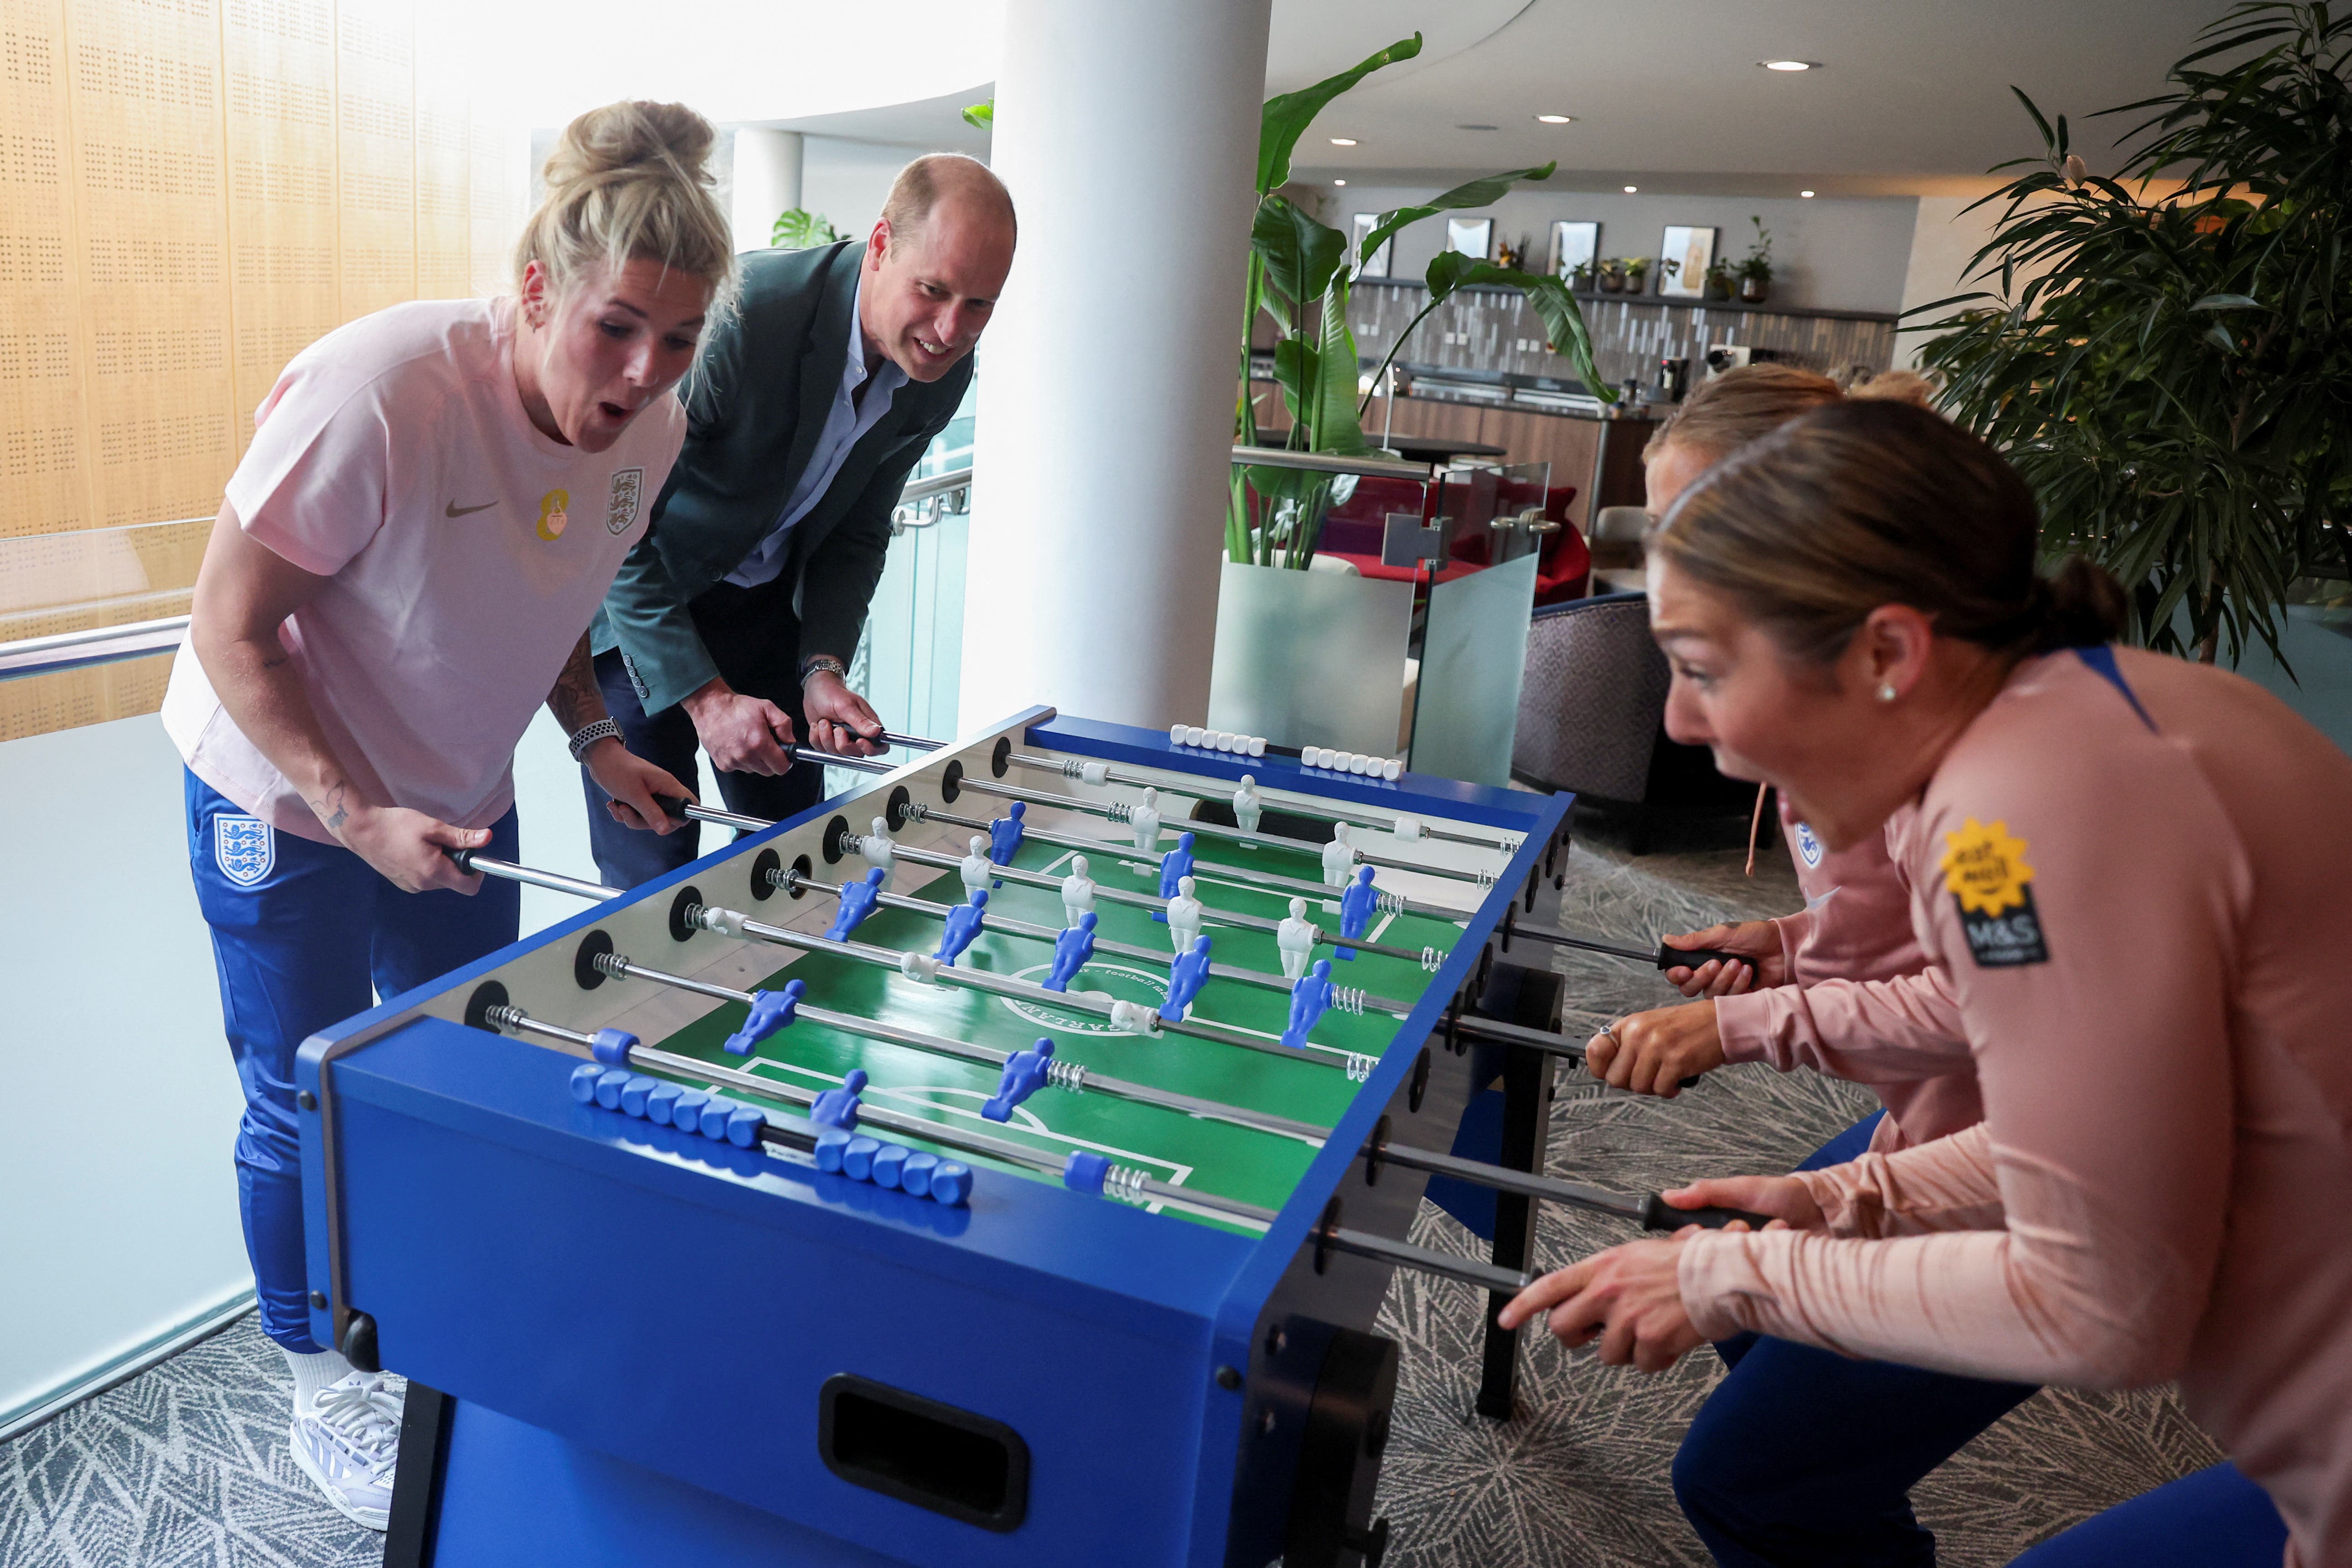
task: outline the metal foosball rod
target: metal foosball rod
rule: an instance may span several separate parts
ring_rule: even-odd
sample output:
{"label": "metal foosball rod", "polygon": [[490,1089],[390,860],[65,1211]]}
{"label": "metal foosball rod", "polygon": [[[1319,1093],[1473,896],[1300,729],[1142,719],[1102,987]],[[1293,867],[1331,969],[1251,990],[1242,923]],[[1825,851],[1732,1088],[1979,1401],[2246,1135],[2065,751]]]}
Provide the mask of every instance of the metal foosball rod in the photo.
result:
{"label": "metal foosball rod", "polygon": [[[1212,978],[1222,978],[1287,994],[1295,983],[1282,976],[1213,962],[1208,972]],[[789,893],[806,891],[839,898],[844,884],[821,881],[787,867],[768,872],[770,885]],[[994,915],[982,915],[982,929],[1052,943],[1059,935],[1058,928]],[[1094,950],[1111,956],[1160,965],[1169,965],[1174,954],[1097,936]],[[877,904],[943,919],[952,907],[905,894],[885,892],[877,894]],[[1401,1017],[1411,1011],[1411,1005],[1399,999],[1365,995],[1363,1008]]]}
{"label": "metal foosball rod", "polygon": [[[1132,809],[1123,803],[1101,804],[980,780],[967,775],[957,780],[957,789],[1001,799],[1100,817],[1117,824],[1130,821]],[[1240,843],[1263,845],[1319,856],[1325,845],[1268,833],[1254,832],[1190,819],[1164,821],[1162,831],[1184,831]],[[1352,863],[1367,863],[1488,887],[1496,879],[1490,873],[1428,866],[1370,856],[1351,847]],[[1239,876],[1295,891],[1326,886],[1241,867],[1227,867]],[[1427,904],[1406,911],[1453,919],[1459,913]]]}
{"label": "metal foosball rod", "polygon": [[1605,955],[1654,967],[1661,972],[1684,966],[1695,969],[1711,960],[1756,966],[1757,956],[1708,948],[1677,948],[1662,941],[1654,952],[1578,936],[1552,927],[1517,923],[1515,909],[1497,932],[1501,951],[1507,952],[1510,942],[1521,938]]}
{"label": "metal foosball rod", "polygon": [[[1059,1180],[1065,1178],[1070,1163],[1013,1142],[861,1103],[858,1122],[965,1154],[976,1155]],[[1133,1168],[1114,1166],[1102,1189],[1136,1204],[1159,1203],[1262,1231],[1270,1226],[1276,1212],[1234,1199],[1160,1182]],[[631,1040],[623,1056],[623,1065],[717,1084],[807,1110],[815,1106],[819,1093]],[[597,1052],[598,1036],[535,1019],[517,1006],[500,1005],[486,1009],[483,1021],[498,1033],[529,1032]],[[810,1151],[817,1140],[814,1131],[778,1126],[772,1120],[760,1130],[760,1141]]]}
{"label": "metal foosball rod", "polygon": [[[1130,787],[1151,788],[1197,800],[1225,801],[1231,795],[1175,780],[1155,779],[1101,764],[1087,763],[1076,758],[1062,760],[1014,752],[1005,758],[1010,765],[1035,770],[1054,772],[1069,779],[1092,783],[1116,783]],[[1298,802],[1268,801],[1270,808],[1286,814],[1330,822],[1341,822],[1387,831],[1394,831],[1394,818],[1384,819],[1367,813],[1349,813]],[[1516,847],[1507,833],[1501,842],[1424,825],[1419,830],[1425,838],[1507,852]],[[1099,768],[1100,779],[1093,774]]]}
{"label": "metal foosball rod", "polygon": [[[1100,1074],[1081,1064],[1056,1060],[1051,1065],[1046,1083],[1076,1092],[1096,1092],[1201,1118],[1220,1121],[1320,1146],[1331,1130],[1328,1127]],[[1014,1053],[813,1006],[803,1001],[794,1009],[796,1018],[845,1033],[1000,1070]],[[605,952],[592,959],[593,967],[607,976],[639,979],[727,1001],[754,1005],[754,993],[641,966],[625,956]]]}
{"label": "metal foosball rod", "polygon": [[[775,824],[771,821],[718,810],[667,796],[658,802],[673,815],[750,832],[764,831]],[[1441,967],[1444,955],[1433,946],[1415,951],[1324,932],[1319,939],[1330,945],[1412,963],[1432,973]],[[1206,912],[1209,924],[1221,924],[1278,935],[1279,921],[1212,907]],[[1097,898],[1164,914],[1168,902],[1156,896],[1108,887],[1097,887]],[[934,852],[893,845],[894,857],[935,869],[956,872],[961,860]],[[1059,892],[1060,883],[1052,877],[1007,865],[998,865],[992,874],[1000,879]],[[919,804],[909,807],[909,820],[945,821],[961,827],[971,821],[929,811]],[[1342,891],[1316,884],[1316,894],[1328,896]],[[1118,846],[1085,843],[1088,850]],[[1457,916],[1449,911],[1443,916],[1450,920]],[[985,831],[985,823],[970,824]]]}
{"label": "metal foosball rod", "polygon": [[[1225,862],[1213,862],[1206,867],[1215,876],[1264,888],[1267,893],[1330,900],[1345,889]],[[1158,861],[1169,851],[1138,849],[1131,841],[1085,839],[1024,824],[1024,838],[1087,852]],[[1413,915],[1452,923],[1463,918],[1463,912],[1381,890],[1378,892],[1379,908],[1390,913]],[[938,823],[985,832],[991,824],[984,821],[967,817],[919,802],[909,802],[905,810],[908,821]],[[1194,832],[1201,825],[1188,821],[1168,824],[1162,831]],[[1495,879],[1483,873],[1460,873],[1465,880],[1478,881],[1480,886],[1491,886]],[[1369,863],[1359,851],[1355,863]],[[1396,862],[1370,862],[1394,865]]]}
{"label": "metal foosball rod", "polygon": [[[1451,1036],[1464,1036],[1490,1043],[1519,1046],[1582,1065],[1587,1058],[1586,1047],[1550,1031],[1496,1019],[1468,1016],[1450,1016],[1440,1024],[1437,1039],[1451,1043]],[[1681,1078],[1678,1087],[1694,1088],[1702,1082],[1701,1076]]]}

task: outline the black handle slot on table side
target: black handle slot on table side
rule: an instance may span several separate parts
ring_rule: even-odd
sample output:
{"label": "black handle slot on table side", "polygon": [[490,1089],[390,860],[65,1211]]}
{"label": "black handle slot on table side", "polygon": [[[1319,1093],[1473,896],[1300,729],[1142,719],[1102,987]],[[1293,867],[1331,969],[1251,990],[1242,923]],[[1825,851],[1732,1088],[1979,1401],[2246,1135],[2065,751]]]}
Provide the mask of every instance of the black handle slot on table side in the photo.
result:
{"label": "black handle slot on table side", "polygon": [[1019,1434],[1004,1423],[854,1375],[838,1374],[821,1386],[818,1438],[821,1459],[833,1473],[849,1482],[992,1531],[1010,1532],[1025,1519],[1030,1465],[1029,1448]]}

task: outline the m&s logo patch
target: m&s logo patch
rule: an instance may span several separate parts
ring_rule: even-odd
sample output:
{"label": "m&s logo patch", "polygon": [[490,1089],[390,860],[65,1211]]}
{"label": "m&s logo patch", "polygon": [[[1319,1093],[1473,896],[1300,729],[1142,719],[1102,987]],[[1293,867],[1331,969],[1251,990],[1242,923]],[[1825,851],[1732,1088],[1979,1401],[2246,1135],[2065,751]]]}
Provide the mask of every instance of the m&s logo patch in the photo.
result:
{"label": "m&s logo patch", "polygon": [[1959,831],[1946,833],[1947,848],[1938,863],[1956,904],[1971,954],[1980,967],[2012,967],[2047,962],[2049,955],[2031,888],[2036,872],[2028,861],[2026,841],[2010,836],[2002,820],[1988,825],[1969,817]]}

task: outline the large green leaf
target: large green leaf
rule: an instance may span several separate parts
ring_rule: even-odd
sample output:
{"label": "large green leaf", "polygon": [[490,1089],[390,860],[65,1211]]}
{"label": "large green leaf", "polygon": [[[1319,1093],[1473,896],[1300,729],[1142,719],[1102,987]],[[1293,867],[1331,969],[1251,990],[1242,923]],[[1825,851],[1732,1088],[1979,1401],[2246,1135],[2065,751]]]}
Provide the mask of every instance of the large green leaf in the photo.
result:
{"label": "large green leaf", "polygon": [[1280,340],[1274,354],[1274,373],[1295,431],[1310,423],[1312,413],[1301,412],[1311,408],[1319,365],[1318,349],[1302,338],[1291,337]]}
{"label": "large green leaf", "polygon": [[1421,52],[1423,37],[1418,32],[1373,54],[1351,68],[1301,90],[1271,98],[1263,105],[1256,191],[1261,195],[1269,194],[1290,179],[1290,159],[1298,140],[1323,108],[1366,76],[1388,65],[1414,57]]}
{"label": "large green leaf", "polygon": [[1515,271],[1460,253],[1447,252],[1433,258],[1424,276],[1433,305],[1465,286],[1498,285],[1520,289],[1544,324],[1551,350],[1569,359],[1578,377],[1593,394],[1605,402],[1615,403],[1618,394],[1604,382],[1594,362],[1589,328],[1575,299],[1562,278]]}
{"label": "large green leaf", "polygon": [[961,116],[965,122],[977,129],[992,131],[994,107],[992,99],[980,103],[963,107]]}
{"label": "large green leaf", "polygon": [[1441,212],[1489,205],[1520,181],[1538,182],[1549,179],[1557,167],[1556,161],[1541,166],[1491,174],[1454,188],[1422,204],[1399,208],[1382,214],[1359,248],[1358,264],[1370,259],[1389,238],[1402,228]]}
{"label": "large green leaf", "polygon": [[1251,246],[1262,259],[1268,291],[1281,295],[1283,308],[1276,308],[1277,319],[1289,331],[1307,303],[1319,298],[1342,263],[1346,249],[1346,235],[1319,222],[1283,196],[1270,196],[1262,201],[1252,227]]}
{"label": "large green leaf", "polygon": [[1319,371],[1312,407],[1314,451],[1354,455],[1366,450],[1356,411],[1359,357],[1356,342],[1347,319],[1349,285],[1344,271],[1333,276],[1324,294],[1320,310]]}

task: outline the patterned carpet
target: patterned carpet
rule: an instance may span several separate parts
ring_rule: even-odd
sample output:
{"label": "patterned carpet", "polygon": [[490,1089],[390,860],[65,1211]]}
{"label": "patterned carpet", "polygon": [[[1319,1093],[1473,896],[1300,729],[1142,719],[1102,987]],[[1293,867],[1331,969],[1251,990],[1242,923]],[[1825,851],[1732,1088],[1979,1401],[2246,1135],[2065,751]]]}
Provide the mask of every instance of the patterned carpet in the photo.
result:
{"label": "patterned carpet", "polygon": [[[1403,1374],[1379,1506],[1392,1522],[1391,1568],[1641,1568],[1708,1561],[1672,1499],[1667,1471],[1682,1431],[1718,1373],[1704,1351],[1658,1378],[1601,1366],[1531,1331],[1522,1346],[1519,1416],[1496,1424],[1469,1413],[1478,1353],[1477,1303],[1460,1287],[1401,1274],[1382,1314],[1381,1329],[1404,1343]],[[378,1563],[381,1539],[331,1511],[292,1465],[285,1446],[289,1396],[284,1364],[250,1318],[0,1448],[0,1568],[355,1568]],[[1947,1568],[1989,1568],[2057,1529],[2218,1457],[2168,1393],[2103,1396],[2043,1393],[2027,1403],[1918,1489],[1917,1511],[1938,1535]],[[1573,1077],[1563,1079],[1550,1145],[1550,1170],[1631,1191],[1702,1176],[1789,1168],[1873,1103],[1849,1086],[1747,1066],[1725,1071],[1672,1103],[1605,1093]],[[1636,862],[1578,847],[1560,924],[1627,938],[1791,908],[1799,902],[1784,853],[1768,850],[1752,882],[1741,879],[1738,852],[1654,854]],[[1573,1029],[1672,998],[1660,981],[1618,960],[1563,954]],[[1558,1263],[1629,1237],[1621,1223],[1546,1209],[1538,1256]],[[1450,1218],[1424,1206],[1414,1240],[1469,1255],[1479,1244]]]}

